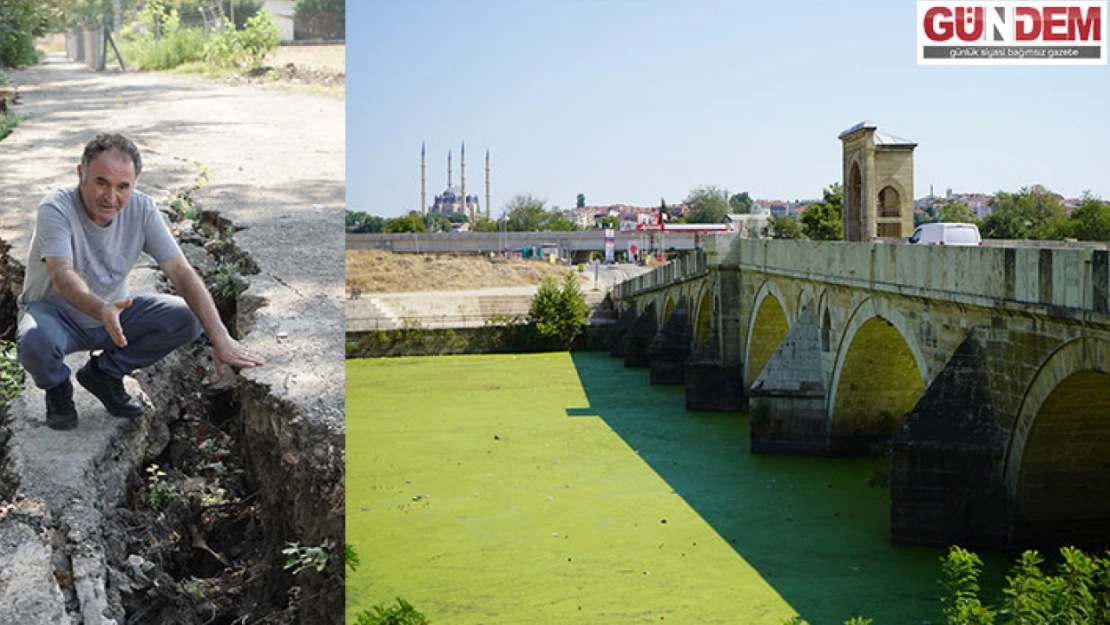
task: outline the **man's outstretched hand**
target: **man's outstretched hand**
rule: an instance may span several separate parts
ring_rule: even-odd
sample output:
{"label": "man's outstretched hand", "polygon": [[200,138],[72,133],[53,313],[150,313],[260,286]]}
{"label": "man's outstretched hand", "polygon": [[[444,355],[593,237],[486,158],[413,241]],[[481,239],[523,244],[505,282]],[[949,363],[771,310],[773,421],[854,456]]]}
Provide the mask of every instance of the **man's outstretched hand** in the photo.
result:
{"label": "man's outstretched hand", "polygon": [[115,345],[121,348],[127,346],[127,341],[122,329],[120,321],[120,313],[125,309],[132,305],[132,298],[115,302],[105,302],[101,310],[100,320],[109,334],[111,339]]}
{"label": "man's outstretched hand", "polygon": [[259,366],[265,363],[263,358],[253,355],[234,338],[228,337],[226,341],[214,346],[214,357],[217,380],[222,379],[224,365],[241,368],[245,368]]}

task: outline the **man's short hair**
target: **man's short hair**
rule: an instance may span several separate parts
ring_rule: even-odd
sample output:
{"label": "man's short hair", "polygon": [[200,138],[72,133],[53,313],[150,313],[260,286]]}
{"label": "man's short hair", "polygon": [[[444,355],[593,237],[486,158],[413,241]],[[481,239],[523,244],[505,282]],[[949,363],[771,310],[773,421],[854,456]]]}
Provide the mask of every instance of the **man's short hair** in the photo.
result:
{"label": "man's short hair", "polygon": [[134,167],[136,178],[141,173],[142,161],[140,153],[135,144],[127,137],[119,133],[99,133],[86,144],[81,161],[82,173],[86,176],[92,162],[103,153],[114,150],[131,158]]}

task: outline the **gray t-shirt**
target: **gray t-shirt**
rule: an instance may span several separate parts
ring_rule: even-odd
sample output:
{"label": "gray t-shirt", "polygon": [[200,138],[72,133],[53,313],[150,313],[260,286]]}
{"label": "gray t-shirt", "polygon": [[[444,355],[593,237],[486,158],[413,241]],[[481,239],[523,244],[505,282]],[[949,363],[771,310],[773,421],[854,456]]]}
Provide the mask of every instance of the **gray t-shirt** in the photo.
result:
{"label": "gray t-shirt", "polygon": [[141,192],[133,191],[127,204],[107,226],[99,226],[88,217],[76,186],[56,190],[46,196],[39,205],[20,304],[25,308],[28,303],[44,300],[64,308],[80,326],[89,327],[101,326],[100,321],[76,309],[54,290],[45,261],[46,256],[68,258],[93,293],[110,302],[125,300],[128,296],[128,275],[144,251],[160,264],[182,253],[152,200]]}

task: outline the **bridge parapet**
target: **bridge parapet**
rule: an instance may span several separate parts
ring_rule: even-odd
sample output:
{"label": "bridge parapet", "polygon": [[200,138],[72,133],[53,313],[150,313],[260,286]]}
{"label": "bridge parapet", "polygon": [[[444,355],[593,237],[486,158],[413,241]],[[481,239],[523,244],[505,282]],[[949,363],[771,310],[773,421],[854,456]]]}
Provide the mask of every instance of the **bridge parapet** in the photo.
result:
{"label": "bridge parapet", "polygon": [[618,300],[641,293],[667,287],[686,280],[703,277],[708,273],[710,265],[705,252],[699,252],[681,257],[650,272],[616,285],[613,291],[614,298]]}
{"label": "bridge parapet", "polygon": [[1072,249],[1067,248],[916,246],[906,244],[748,240],[732,238],[718,245],[717,264],[735,264],[741,269],[777,276],[884,293],[990,308],[1015,308],[1028,312],[1047,312],[1052,316],[1074,316],[1075,310],[1104,315],[1109,310],[1110,282],[1110,251],[1091,248]]}
{"label": "bridge parapet", "polygon": [[705,253],[688,256],[615,287],[614,296],[623,299],[702,276],[717,267],[730,266],[771,275],[833,285],[989,308],[1015,307],[1027,312],[1047,312],[1053,316],[1075,316],[1075,310],[1104,315],[1110,311],[1110,251],[1092,246],[1084,248],[1035,247],[976,247],[916,246],[894,243],[863,243],[745,239],[728,233],[709,236]]}

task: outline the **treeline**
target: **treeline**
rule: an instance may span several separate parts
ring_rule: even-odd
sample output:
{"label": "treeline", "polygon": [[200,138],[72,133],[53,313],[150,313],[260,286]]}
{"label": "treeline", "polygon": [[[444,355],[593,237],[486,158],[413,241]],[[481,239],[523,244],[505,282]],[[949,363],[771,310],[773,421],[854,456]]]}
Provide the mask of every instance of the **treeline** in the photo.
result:
{"label": "treeline", "polygon": [[417,211],[410,211],[398,217],[386,218],[357,211],[346,211],[346,230],[350,233],[370,233],[451,232],[456,224],[467,223],[470,231],[483,232],[512,231],[572,231],[580,229],[578,225],[566,218],[559,207],[546,208],[546,201],[530,195],[517,195],[506,205],[500,217],[496,220],[478,216],[472,221],[462,214],[421,213]]}
{"label": "treeline", "polygon": [[987,203],[992,212],[981,221],[964,200],[959,199],[937,204],[927,209],[927,221],[975,223],[985,238],[1005,239],[1060,240],[1067,238],[1089,241],[1110,241],[1110,204],[1089,192],[1084,193],[1079,204],[1068,215],[1061,196],[1039,185],[1023,188],[1015,193],[999,192]]}
{"label": "treeline", "polygon": [[[1040,185],[1034,185],[1015,192],[998,191],[989,203],[990,214],[981,221],[964,199],[939,202],[925,209],[925,215],[915,215],[915,225],[932,222],[960,222],[977,224],[984,238],[1002,239],[1057,240],[1068,238],[1086,241],[1110,241],[1110,204],[1089,192],[1085,192],[1079,204],[1068,214],[1061,196]],[[790,216],[776,217],[769,220],[769,235],[777,238],[823,240],[841,240],[843,236],[842,216],[843,196],[841,185],[837,183],[825,189],[822,200],[809,204],[797,220]]]}

